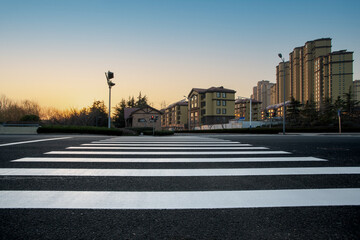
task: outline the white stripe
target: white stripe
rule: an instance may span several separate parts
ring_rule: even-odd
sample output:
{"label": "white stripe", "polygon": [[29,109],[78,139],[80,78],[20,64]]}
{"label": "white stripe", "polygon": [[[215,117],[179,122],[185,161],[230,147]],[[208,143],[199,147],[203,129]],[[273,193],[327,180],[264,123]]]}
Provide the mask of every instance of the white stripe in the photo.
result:
{"label": "white stripe", "polygon": [[341,189],[301,189],[279,190],[232,191],[203,191],[199,192],[195,191],[179,192],[137,192],[71,191],[0,191],[0,208],[4,209],[21,208],[64,209],[206,209],[229,208],[257,208],[280,207],[304,207],[327,206],[360,206],[360,188],[343,188]]}
{"label": "white stripe", "polygon": [[180,151],[174,152],[141,152],[109,151],[50,151],[43,154],[50,154],[83,155],[144,155],[148,156],[153,155],[250,155],[273,154],[290,154],[289,152],[281,151],[233,151],[229,152],[225,151],[209,151],[203,152],[205,151],[199,152],[194,151],[178,152]]}
{"label": "white stripe", "polygon": [[131,146],[129,147],[136,146],[148,147],[155,146],[163,146],[170,147],[183,146],[203,147],[222,146],[253,146],[250,144],[230,143],[209,143],[211,144],[205,143],[179,143],[175,144],[163,143],[154,144],[150,143],[135,143],[131,144],[125,143],[91,143],[89,144],[80,144],[83,146]]}
{"label": "white stripe", "polygon": [[92,147],[90,146],[87,146],[83,147],[68,147],[65,149],[78,149],[83,150],[87,149],[94,150],[265,150],[269,148],[263,147],[220,147],[216,146],[210,147],[140,147],[136,146],[128,147],[122,147],[100,146],[96,146]]}
{"label": "white stripe", "polygon": [[45,139],[33,140],[27,141],[17,142],[2,144],[0,144],[0,147],[7,146],[16,145],[23,144],[32,143],[39,142],[48,141],[59,140],[71,138],[72,137],[63,137],[59,138],[55,138]]}
{"label": "white stripe", "polygon": [[[201,141],[202,142],[196,141],[94,141],[91,143],[98,144],[106,144],[104,143],[113,144],[122,144],[120,143],[127,144],[179,144],[183,143],[188,144],[217,144],[221,143],[225,144],[230,142],[220,142],[216,141],[209,142]],[[231,142],[232,143],[240,143],[238,142]]]}
{"label": "white stripe", "polygon": [[319,167],[317,168],[227,168],[219,169],[221,168],[209,169],[83,169],[85,168],[77,169],[68,169],[46,168],[6,168],[0,169],[0,176],[110,176],[143,177],[150,177],[197,176],[257,176],[290,175],[322,175],[345,174],[360,174],[360,167]]}
{"label": "white stripe", "polygon": [[273,157],[263,158],[258,158],[23,158],[11,161],[14,162],[100,162],[133,163],[175,163],[184,162],[188,163],[195,162],[202,162],[206,163],[211,162],[290,162],[319,161],[326,161],[328,160],[312,157]]}

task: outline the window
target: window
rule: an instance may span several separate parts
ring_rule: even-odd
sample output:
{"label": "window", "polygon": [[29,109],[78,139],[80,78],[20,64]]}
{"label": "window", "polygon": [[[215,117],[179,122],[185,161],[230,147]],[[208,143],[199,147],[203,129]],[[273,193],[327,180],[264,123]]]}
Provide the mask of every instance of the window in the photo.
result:
{"label": "window", "polygon": [[222,101],[222,106],[226,106],[226,101]]}
{"label": "window", "polygon": [[226,114],[226,108],[225,108],[223,109],[222,110],[222,114]]}
{"label": "window", "polygon": [[217,92],[216,95],[217,98],[220,98],[221,96],[220,92]]}
{"label": "window", "polygon": [[226,93],[222,93],[222,97],[225,98],[226,98]]}
{"label": "window", "polygon": [[146,122],[146,119],[142,118],[140,118],[139,117],[138,122]]}
{"label": "window", "polygon": [[217,102],[217,106],[221,106],[221,101],[219,100],[215,101]]}
{"label": "window", "polygon": [[221,109],[219,108],[217,108],[216,111],[217,114],[221,114]]}

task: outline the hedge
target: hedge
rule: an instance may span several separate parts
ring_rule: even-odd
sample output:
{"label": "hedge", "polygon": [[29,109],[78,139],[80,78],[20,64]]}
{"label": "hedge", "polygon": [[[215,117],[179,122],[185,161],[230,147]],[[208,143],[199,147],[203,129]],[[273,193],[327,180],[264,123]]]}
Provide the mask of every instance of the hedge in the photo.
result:
{"label": "hedge", "polygon": [[[275,134],[282,133],[283,129],[279,127],[271,128],[249,128],[227,129],[223,129],[203,130],[181,131],[174,131],[177,133],[228,133],[249,134]],[[289,133],[335,133],[340,132],[338,128],[321,127],[313,128],[292,128],[288,127],[290,128],[286,128],[286,132]],[[341,132],[360,132],[360,128],[349,128],[343,127]]]}
{"label": "hedge", "polygon": [[93,134],[110,135],[114,135],[118,136],[125,135],[135,135],[130,133],[132,132],[126,131],[124,133],[124,131],[120,129],[101,127],[81,126],[65,126],[53,125],[49,125],[47,126],[42,126],[38,128],[37,132],[40,133],[70,133],[89,134]]}

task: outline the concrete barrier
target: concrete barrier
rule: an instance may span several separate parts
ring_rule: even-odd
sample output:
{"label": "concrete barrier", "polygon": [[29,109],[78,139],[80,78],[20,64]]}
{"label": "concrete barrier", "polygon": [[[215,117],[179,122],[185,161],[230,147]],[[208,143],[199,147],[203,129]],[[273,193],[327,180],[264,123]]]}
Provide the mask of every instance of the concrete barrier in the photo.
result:
{"label": "concrete barrier", "polygon": [[4,126],[0,125],[0,134],[37,134],[37,132],[38,126]]}

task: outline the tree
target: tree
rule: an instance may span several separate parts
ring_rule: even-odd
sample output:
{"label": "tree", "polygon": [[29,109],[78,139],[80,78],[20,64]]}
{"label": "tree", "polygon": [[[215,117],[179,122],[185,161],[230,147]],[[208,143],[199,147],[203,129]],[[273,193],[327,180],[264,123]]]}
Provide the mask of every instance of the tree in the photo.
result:
{"label": "tree", "polygon": [[328,125],[334,122],[336,115],[336,111],[334,106],[332,103],[332,99],[330,98],[325,98],[320,105],[319,114],[318,114],[321,125]]}
{"label": "tree", "polygon": [[137,101],[135,101],[135,99],[132,95],[132,97],[129,96],[128,100],[122,99],[114,108],[115,112],[114,117],[114,122],[115,126],[120,128],[125,127],[124,110],[126,108],[140,108],[144,107],[148,105],[148,100],[146,95],[142,96],[141,92],[139,92],[139,94],[137,98]]}
{"label": "tree", "polygon": [[301,114],[303,121],[302,125],[309,126],[313,125],[315,120],[317,120],[317,115],[316,106],[314,101],[307,101],[304,107],[303,111],[301,111]]}
{"label": "tree", "polygon": [[92,106],[89,109],[88,116],[90,125],[99,126],[103,127],[107,126],[108,120],[108,115],[104,101],[94,101]]}
{"label": "tree", "polygon": [[300,102],[294,99],[296,98],[292,97],[291,100],[291,101],[287,109],[288,121],[291,123],[289,124],[297,125],[298,121],[299,123],[300,113],[300,107],[302,106]]}

